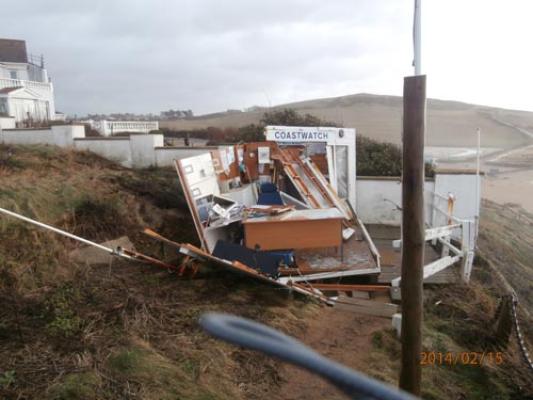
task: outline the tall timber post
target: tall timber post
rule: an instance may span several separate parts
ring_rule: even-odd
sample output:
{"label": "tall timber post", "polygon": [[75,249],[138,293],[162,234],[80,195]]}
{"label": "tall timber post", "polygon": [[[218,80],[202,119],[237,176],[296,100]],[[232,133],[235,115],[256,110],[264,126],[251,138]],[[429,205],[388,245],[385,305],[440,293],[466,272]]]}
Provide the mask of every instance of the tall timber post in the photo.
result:
{"label": "tall timber post", "polygon": [[403,162],[402,185],[402,246],[401,273],[402,323],[401,330],[402,348],[400,380],[399,384],[401,388],[416,395],[420,395],[421,370],[420,357],[422,346],[423,290],[423,271],[425,235],[424,216],[424,143],[426,108],[426,75],[418,75],[404,78],[403,109]]}

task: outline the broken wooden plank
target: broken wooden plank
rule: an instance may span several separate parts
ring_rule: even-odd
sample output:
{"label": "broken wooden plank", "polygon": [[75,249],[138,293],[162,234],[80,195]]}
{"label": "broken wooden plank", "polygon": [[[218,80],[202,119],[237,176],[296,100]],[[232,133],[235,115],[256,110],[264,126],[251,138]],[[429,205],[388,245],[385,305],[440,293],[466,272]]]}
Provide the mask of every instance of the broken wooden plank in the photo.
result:
{"label": "broken wooden plank", "polygon": [[254,269],[236,261],[237,262],[232,262],[215,256],[191,244],[186,243],[180,248],[180,252],[195,258],[205,261],[210,261],[212,264],[229,272],[241,274],[270,284],[276,286],[294,290],[293,291],[313,297],[327,304],[332,303],[329,299],[322,295],[322,293],[317,290],[312,290],[301,285],[289,283],[280,279],[275,280],[265,275],[261,274]]}
{"label": "broken wooden plank", "polygon": [[162,261],[135,251],[126,249],[121,249],[121,252],[137,260],[145,263],[154,265],[165,269],[174,271],[178,270],[178,267],[174,265],[166,263]]}
{"label": "broken wooden plank", "polygon": [[[461,227],[461,224],[455,224],[451,225],[443,226],[433,228],[425,229],[425,241],[430,241],[439,238],[451,236],[453,230]],[[401,248],[402,239],[393,241],[393,248]]]}
{"label": "broken wooden plank", "polygon": [[348,293],[348,297],[360,299],[370,300],[370,292],[366,291],[352,291]]}
{"label": "broken wooden plank", "polygon": [[388,292],[391,286],[385,285],[375,285],[353,284],[339,284],[317,283],[311,284],[306,284],[320,290],[345,291],[371,291],[369,292],[377,291]]}
{"label": "broken wooden plank", "polygon": [[335,308],[352,312],[368,315],[391,318],[394,314],[398,312],[398,306],[391,303],[384,303],[368,300],[352,298],[345,296],[339,296],[335,301]]}
{"label": "broken wooden plank", "polygon": [[463,255],[463,251],[459,249],[450,242],[449,239],[450,238],[447,238],[448,240],[445,240],[441,238],[436,239],[442,244],[443,248],[444,249],[448,249],[450,250],[457,255]]}
{"label": "broken wooden plank", "polygon": [[143,233],[150,237],[154,239],[165,243],[173,247],[178,248],[178,249],[182,247],[182,243],[175,242],[169,239],[164,237],[156,232],[148,228],[143,229]]}
{"label": "broken wooden plank", "polygon": [[317,280],[335,278],[350,276],[376,274],[380,272],[379,268],[362,268],[360,269],[351,269],[339,271],[330,272],[318,273],[302,276],[295,276],[279,278],[279,282],[286,282],[291,281],[296,282]]}
{"label": "broken wooden plank", "polygon": [[[423,279],[425,280],[429,277],[445,269],[456,262],[462,258],[460,256],[450,257],[452,256],[447,256],[437,260],[431,263],[424,266],[423,273]],[[400,285],[401,277],[391,280],[391,285],[397,287]]]}

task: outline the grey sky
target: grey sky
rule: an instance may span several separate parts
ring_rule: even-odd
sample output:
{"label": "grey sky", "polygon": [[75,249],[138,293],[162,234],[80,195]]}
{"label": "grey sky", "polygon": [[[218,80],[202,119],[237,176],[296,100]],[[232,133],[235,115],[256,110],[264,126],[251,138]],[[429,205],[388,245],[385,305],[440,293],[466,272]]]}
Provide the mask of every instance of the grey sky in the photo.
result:
{"label": "grey sky", "polygon": [[[157,112],[168,108],[191,109],[197,114],[256,105],[278,104],[292,101],[365,92],[383,94],[401,94],[403,76],[411,74],[412,47],[411,42],[413,0],[268,0],[182,0],[100,0],[84,1],[62,0],[17,0],[10,3],[0,15],[0,37],[26,39],[30,53],[43,53],[55,86],[57,108],[68,113],[115,112]],[[533,24],[529,23],[533,9],[533,2],[526,0],[497,1],[423,0],[423,72],[428,74],[428,92],[429,96],[504,107],[533,110],[532,85],[533,58],[528,38],[533,37]]]}

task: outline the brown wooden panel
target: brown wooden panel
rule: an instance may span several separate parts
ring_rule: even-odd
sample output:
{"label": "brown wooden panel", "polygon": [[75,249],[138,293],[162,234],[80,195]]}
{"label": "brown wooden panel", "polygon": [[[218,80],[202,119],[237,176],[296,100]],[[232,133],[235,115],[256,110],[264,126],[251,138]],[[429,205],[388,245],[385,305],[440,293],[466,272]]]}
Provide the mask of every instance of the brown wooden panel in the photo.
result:
{"label": "brown wooden panel", "polygon": [[223,181],[235,178],[240,176],[238,162],[238,156],[236,146],[234,146],[231,151],[233,151],[235,159],[234,162],[229,164],[229,170],[225,171],[223,168],[221,152],[227,150],[223,150],[217,149],[211,151],[213,162],[218,179]]}
{"label": "brown wooden panel", "polygon": [[298,220],[278,221],[244,224],[245,236],[245,246],[253,250],[257,244],[261,250],[296,249],[336,247],[340,246],[342,242],[342,219],[323,219],[321,220]]}
{"label": "brown wooden panel", "polygon": [[277,145],[273,142],[252,142],[244,144],[244,163],[247,171],[246,176],[247,179],[252,181],[258,179],[259,174],[258,167],[258,155],[257,151],[258,147],[264,147],[269,146],[271,150],[271,158]]}
{"label": "brown wooden panel", "polygon": [[245,146],[244,155],[244,162],[246,170],[246,174],[249,180],[256,180],[258,177],[258,161],[257,146],[254,142]]}
{"label": "brown wooden panel", "polygon": [[228,176],[229,180],[240,176],[239,166],[238,155],[237,146],[233,146],[232,150],[234,155],[234,160],[235,161],[230,164],[230,171]]}
{"label": "brown wooden panel", "polygon": [[318,168],[321,173],[326,176],[329,174],[327,160],[327,158],[325,154],[316,154],[309,156],[312,161]]}

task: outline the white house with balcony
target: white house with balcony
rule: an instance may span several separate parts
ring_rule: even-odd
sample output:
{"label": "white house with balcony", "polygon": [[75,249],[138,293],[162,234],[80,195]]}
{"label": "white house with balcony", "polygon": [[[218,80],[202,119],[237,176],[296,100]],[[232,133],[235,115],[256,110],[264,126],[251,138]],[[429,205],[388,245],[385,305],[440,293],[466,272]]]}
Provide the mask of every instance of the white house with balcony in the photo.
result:
{"label": "white house with balcony", "polygon": [[53,86],[44,65],[43,56],[37,57],[32,56],[27,53],[25,40],[0,39],[0,117],[13,117],[17,126],[30,126],[36,123],[41,123],[55,119],[55,107]]}

